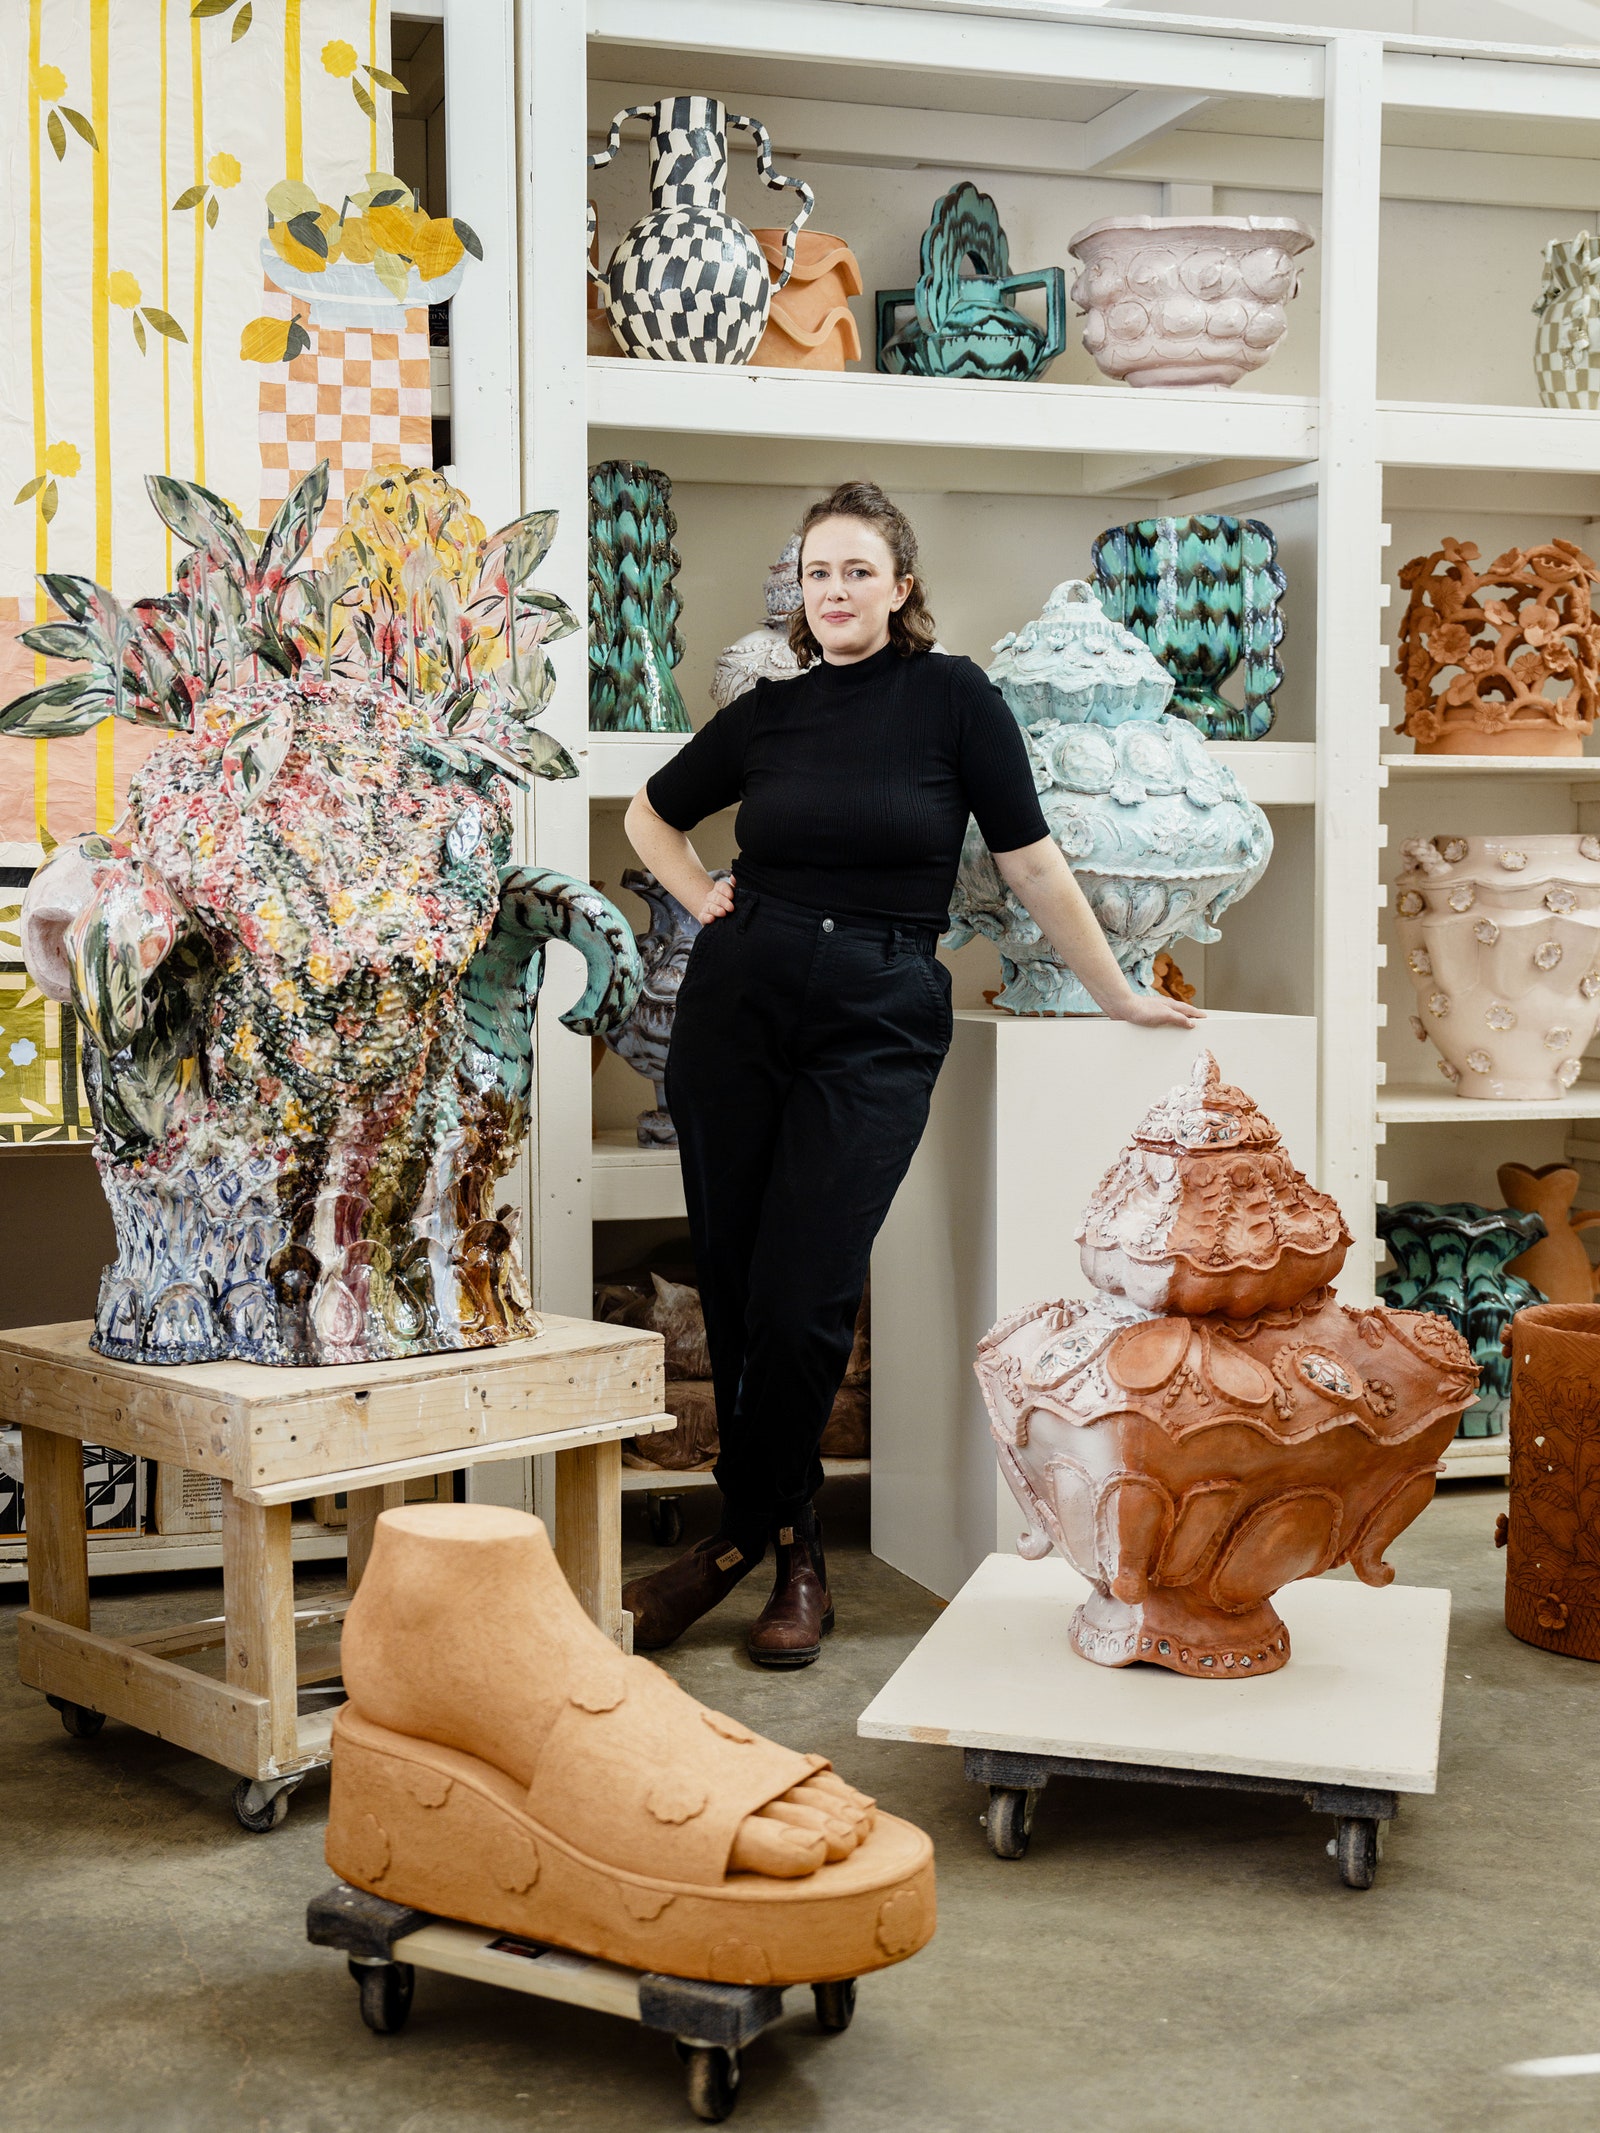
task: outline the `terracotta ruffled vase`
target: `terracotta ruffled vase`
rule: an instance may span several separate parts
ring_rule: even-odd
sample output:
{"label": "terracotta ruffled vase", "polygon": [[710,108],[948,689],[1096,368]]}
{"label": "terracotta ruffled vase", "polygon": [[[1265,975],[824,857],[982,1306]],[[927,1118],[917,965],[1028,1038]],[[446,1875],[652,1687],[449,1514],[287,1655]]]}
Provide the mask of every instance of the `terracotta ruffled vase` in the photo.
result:
{"label": "terracotta ruffled vase", "polygon": [[1496,1179],[1507,1204],[1519,1212],[1539,1215],[1547,1234],[1509,1263],[1507,1271],[1530,1285],[1553,1304],[1587,1304],[1594,1299],[1600,1276],[1582,1242],[1580,1232],[1600,1224],[1600,1210],[1575,1209],[1572,1205],[1581,1182],[1577,1169],[1561,1162],[1536,1169],[1514,1162],[1500,1165]]}
{"label": "terracotta ruffled vase", "polygon": [[1409,840],[1402,848],[1408,865],[1395,884],[1397,932],[1420,1012],[1411,1017],[1412,1034],[1437,1046],[1439,1071],[1463,1097],[1550,1101],[1573,1087],[1581,1073],[1582,1055],[1600,1027],[1600,836],[1564,833],[1535,836],[1441,837]]}
{"label": "terracotta ruffled vase", "polygon": [[1572,1657],[1600,1661],[1600,1527],[1596,1523],[1593,1476],[1600,1468],[1600,1306],[1548,1304],[1519,1311],[1507,1332],[1512,1358],[1509,1503],[1495,1537],[1507,1549],[1505,1615],[1508,1630],[1522,1641]]}
{"label": "terracotta ruffled vase", "polygon": [[1400,626],[1398,670],[1405,689],[1405,714],[1397,730],[1412,737],[1417,754],[1578,756],[1593,725],[1600,696],[1600,630],[1592,611],[1591,588],[1600,578],[1595,563],[1571,542],[1558,539],[1526,550],[1508,549],[1479,573],[1477,544],[1444,538],[1439,549],[1402,566],[1399,583],[1411,595]]}
{"label": "terracotta ruffled vase", "polygon": [[1073,1617],[1070,1640],[1080,1656],[1110,1667],[1146,1662],[1205,1680],[1257,1676],[1287,1664],[1290,1636],[1270,1601],[1281,1586],[1348,1562],[1371,1585],[1393,1580],[1383,1553],[1433,1496],[1440,1457],[1477,1385],[1477,1370],[1454,1328],[1430,1313],[1340,1307],[1329,1288],[1351,1240],[1336,1205],[1295,1170],[1272,1125],[1202,1052],[1190,1080],[1154,1107],[1093,1195],[1079,1239],[1095,1299],[1035,1304],[996,1326],[980,1345],[976,1364],[1003,1473],[1029,1522],[1018,1552],[1033,1558],[1057,1548],[1095,1588]]}
{"label": "terracotta ruffled vase", "polygon": [[[847,300],[864,292],[859,264],[847,241],[837,235],[806,229],[797,236],[791,279],[772,296],[767,326],[749,362],[756,366],[841,370],[862,354],[859,330]],[[758,227],[751,231],[776,281],[783,265],[787,231]]]}

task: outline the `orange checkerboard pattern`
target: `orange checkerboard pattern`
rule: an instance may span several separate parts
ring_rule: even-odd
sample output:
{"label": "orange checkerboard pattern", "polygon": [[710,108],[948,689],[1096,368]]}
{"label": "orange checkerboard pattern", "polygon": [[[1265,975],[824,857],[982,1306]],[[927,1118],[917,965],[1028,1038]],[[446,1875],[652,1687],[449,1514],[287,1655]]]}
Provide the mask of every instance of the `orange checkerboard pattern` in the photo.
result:
{"label": "orange checkerboard pattern", "polygon": [[261,524],[266,525],[293,485],[325,457],[330,467],[329,499],[313,552],[320,556],[341,524],[345,499],[359,488],[373,467],[398,463],[410,467],[433,464],[427,308],[408,308],[403,331],[316,326],[307,318],[303,299],[292,299],[264,281],[264,315],[286,318],[297,310],[312,337],[312,347],[287,365],[265,369],[260,389]]}

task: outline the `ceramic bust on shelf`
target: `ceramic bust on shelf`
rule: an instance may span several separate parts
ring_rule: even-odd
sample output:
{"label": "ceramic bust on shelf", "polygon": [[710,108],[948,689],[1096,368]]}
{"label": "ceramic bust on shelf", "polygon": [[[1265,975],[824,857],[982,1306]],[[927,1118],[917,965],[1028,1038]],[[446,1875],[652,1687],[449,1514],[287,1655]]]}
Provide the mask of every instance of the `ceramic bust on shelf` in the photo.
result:
{"label": "ceramic bust on shelf", "polygon": [[767,573],[765,588],[765,619],[762,625],[725,648],[715,660],[710,692],[715,708],[723,709],[761,679],[788,680],[801,670],[788,642],[789,620],[803,604],[798,575],[799,535],[788,540]]}
{"label": "ceramic bust on shelf", "polygon": [[131,781],[126,812],[111,832],[63,843],[34,877],[23,910],[24,955],[41,990],[75,1008],[118,1257],[102,1280],[92,1345],[116,1359],[176,1365],[233,1357],[265,1364],[350,1363],[488,1345],[537,1331],[513,1213],[496,1192],[528,1126],[533,1014],[548,940],[567,939],[585,955],[590,985],[566,1025],[598,1033],[626,1015],[638,984],[637,952],[623,916],[583,881],[510,862],[514,780],[576,775],[571,757],[533,721],[551,693],[543,642],[576,626],[563,602],[529,582],[555,533],[555,513],[536,513],[488,537],[460,494],[432,469],[381,468],[347,505],[345,527],[320,574],[305,567],[328,487],[326,464],[293,491],[259,545],[219,496],[166,476],[147,484],[180,554],[176,591],[126,607],[86,579],[52,575],[49,587],[71,619],[26,633],[45,655],[87,663],[0,710],[0,730],[23,738],[82,730],[114,712],[167,731]]}
{"label": "ceramic bust on shelf", "polygon": [[[1071,580],[1054,589],[1041,617],[999,643],[990,672],[1022,728],[1047,824],[1083,888],[1129,981],[1139,991],[1153,990],[1155,957],[1181,937],[1214,942],[1219,915],[1259,880],[1273,850],[1270,826],[1228,767],[1210,755],[1193,725],[1165,713],[1173,680],[1139,639],[1107,618],[1087,583]],[[1006,980],[996,1005],[1027,1014],[1093,1014],[1099,1010],[1006,886],[974,823],[969,825],[951,908],[950,945],[961,946],[979,933],[997,945]]]}
{"label": "ceramic bust on shelf", "polygon": [[1438,1461],[1477,1385],[1477,1372],[1459,1334],[1433,1313],[1341,1307],[1331,1291],[1350,1240],[1337,1206],[1298,1172],[1271,1124],[1203,1051],[1189,1080],[1153,1107],[1093,1195],[1078,1237],[1094,1299],[1033,1304],[997,1325],[980,1344],[976,1363],[1002,1472],[1028,1522],[1018,1552],[1035,1559],[1057,1548],[1094,1588],[1072,1618],[1070,1641],[1081,1656],[1112,1668],[1143,1662],[1205,1680],[1257,1678],[1289,1663],[1290,1637],[1271,1600],[1282,1585],[1349,1563],[1366,1584],[1391,1583],[1385,1551],[1433,1497]]}

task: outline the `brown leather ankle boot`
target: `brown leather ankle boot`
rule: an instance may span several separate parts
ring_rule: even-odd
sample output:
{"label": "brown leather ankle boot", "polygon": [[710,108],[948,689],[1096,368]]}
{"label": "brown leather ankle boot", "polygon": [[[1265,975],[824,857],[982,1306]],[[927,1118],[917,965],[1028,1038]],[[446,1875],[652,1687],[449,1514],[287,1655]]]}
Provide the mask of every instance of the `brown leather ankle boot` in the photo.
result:
{"label": "brown leather ankle boot", "polygon": [[810,1539],[785,1526],[778,1533],[776,1578],[773,1593],[747,1640],[748,1653],[757,1664],[772,1668],[796,1668],[812,1664],[820,1655],[820,1638],[834,1628],[835,1613],[828,1589],[820,1526]]}
{"label": "brown leather ankle boot", "polygon": [[637,1651],[655,1651],[672,1644],[697,1620],[721,1602],[761,1559],[764,1552],[748,1553],[724,1536],[713,1535],[671,1564],[624,1587],[621,1604],[634,1618],[633,1639]]}

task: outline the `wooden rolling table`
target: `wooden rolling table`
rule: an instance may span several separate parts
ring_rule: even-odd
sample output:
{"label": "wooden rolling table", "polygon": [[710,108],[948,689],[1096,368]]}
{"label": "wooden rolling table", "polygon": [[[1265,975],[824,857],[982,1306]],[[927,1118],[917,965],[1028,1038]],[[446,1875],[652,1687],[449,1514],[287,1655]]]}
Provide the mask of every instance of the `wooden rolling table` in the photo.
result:
{"label": "wooden rolling table", "polygon": [[[663,1340],[654,1333],[545,1314],[538,1337],[494,1348],[359,1365],[282,1369],[232,1362],[172,1368],[110,1361],[89,1348],[90,1321],[0,1332],[0,1421],[22,1429],[30,1604],[19,1618],[19,1674],[60,1709],[68,1730],[87,1737],[110,1715],[240,1772],[234,1810],[246,1828],[275,1827],[304,1774],[328,1761],[332,1708],[299,1715],[298,1689],[335,1669],[297,1661],[296,1633],[340,1621],[347,1603],[295,1612],[290,1541],[291,1502],[320,1493],[348,1492],[348,1587],[358,1585],[379,1511],[401,1503],[406,1480],[489,1461],[553,1452],[556,1462],[555,1552],[582,1605],[607,1633],[625,1644],[631,1626],[620,1607],[620,1439],[673,1425],[663,1411]],[[92,1632],[82,1474],[82,1443],[100,1443],[222,1479],[223,1613],[215,1619],[115,1640]],[[222,1646],[222,1678],[178,1664],[178,1658]]]}

